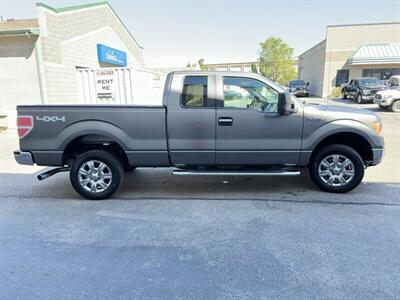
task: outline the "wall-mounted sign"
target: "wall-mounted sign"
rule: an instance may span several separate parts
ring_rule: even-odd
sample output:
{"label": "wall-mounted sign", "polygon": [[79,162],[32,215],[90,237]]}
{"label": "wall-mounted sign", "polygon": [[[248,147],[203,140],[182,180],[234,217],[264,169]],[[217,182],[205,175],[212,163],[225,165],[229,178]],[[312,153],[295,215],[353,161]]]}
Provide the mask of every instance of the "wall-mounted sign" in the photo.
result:
{"label": "wall-mounted sign", "polygon": [[97,49],[98,61],[101,63],[107,63],[123,67],[127,66],[127,61],[126,52],[121,51],[101,44],[97,44]]}
{"label": "wall-mounted sign", "polygon": [[102,70],[97,70],[96,73],[96,89],[97,99],[100,100],[115,100],[116,98],[117,83],[115,79],[115,75],[114,70],[106,69]]}

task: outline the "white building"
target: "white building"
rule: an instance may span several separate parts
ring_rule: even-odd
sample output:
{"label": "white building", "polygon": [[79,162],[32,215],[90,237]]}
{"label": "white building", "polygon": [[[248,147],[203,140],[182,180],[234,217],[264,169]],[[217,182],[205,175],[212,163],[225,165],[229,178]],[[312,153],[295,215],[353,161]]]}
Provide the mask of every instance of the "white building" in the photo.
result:
{"label": "white building", "polygon": [[400,22],[393,23],[362,24],[346,25],[327,26],[325,39],[302,54],[298,58],[298,74],[299,78],[310,83],[310,88],[311,94],[322,97],[326,97],[331,94],[333,88],[338,87],[347,80],[364,77],[375,77],[379,79],[388,79],[391,75],[400,75]]}
{"label": "white building", "polygon": [[60,8],[54,8],[42,3],[37,3],[37,18],[24,20],[9,20],[0,22],[0,116],[8,116],[8,122],[12,121],[16,105],[25,104],[43,104],[80,103],[77,71],[88,68],[123,67],[143,68],[143,49],[124,25],[110,5],[106,2]]}

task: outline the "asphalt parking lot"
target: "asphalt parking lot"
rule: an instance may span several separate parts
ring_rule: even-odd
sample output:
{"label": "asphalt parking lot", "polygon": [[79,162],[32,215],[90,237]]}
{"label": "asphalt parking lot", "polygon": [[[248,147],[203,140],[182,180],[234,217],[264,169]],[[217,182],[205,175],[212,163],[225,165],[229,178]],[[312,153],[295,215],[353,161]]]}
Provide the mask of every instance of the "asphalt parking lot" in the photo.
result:
{"label": "asphalt parking lot", "polygon": [[[70,185],[67,174],[59,174],[39,183],[35,177],[40,168],[19,166],[13,162],[11,151],[18,145],[13,133],[7,132],[0,135],[0,299],[112,299],[308,299],[312,298],[335,299],[398,299],[400,293],[400,114],[381,112],[374,104],[366,104],[361,107],[377,112],[383,120],[386,151],[383,163],[376,167],[367,169],[364,181],[354,192],[343,195],[323,193],[313,186],[306,173],[296,178],[218,177],[173,177],[169,169],[139,169],[127,175],[122,189],[110,200],[93,202],[79,198]],[[359,106],[348,100],[328,100],[309,98],[306,102]]]}

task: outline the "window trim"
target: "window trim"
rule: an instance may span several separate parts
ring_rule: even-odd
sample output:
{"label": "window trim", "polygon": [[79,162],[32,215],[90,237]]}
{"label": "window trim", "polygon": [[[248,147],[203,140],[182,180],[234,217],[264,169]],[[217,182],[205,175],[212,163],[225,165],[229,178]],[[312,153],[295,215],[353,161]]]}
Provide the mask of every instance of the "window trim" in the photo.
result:
{"label": "window trim", "polygon": [[230,107],[220,106],[221,104],[224,105],[225,98],[224,97],[224,78],[243,78],[252,80],[257,81],[273,90],[279,95],[279,92],[275,89],[266,83],[260,80],[254,78],[243,76],[231,76],[227,75],[229,76],[221,76],[222,90],[222,99],[218,99],[217,106],[216,104],[216,109],[245,110],[257,113],[265,114],[270,115],[279,115],[278,111],[276,112],[257,111],[257,110],[241,107]]}
{"label": "window trim", "polygon": [[[210,109],[210,108],[214,109],[215,107],[215,103],[209,97],[210,91],[209,86],[209,75],[185,75],[187,76],[183,76],[181,88],[181,92],[180,97],[179,104],[182,109]],[[184,93],[183,93],[185,85],[185,81],[187,77],[206,78],[207,82],[206,87],[206,106],[187,106],[183,105],[183,97]]]}

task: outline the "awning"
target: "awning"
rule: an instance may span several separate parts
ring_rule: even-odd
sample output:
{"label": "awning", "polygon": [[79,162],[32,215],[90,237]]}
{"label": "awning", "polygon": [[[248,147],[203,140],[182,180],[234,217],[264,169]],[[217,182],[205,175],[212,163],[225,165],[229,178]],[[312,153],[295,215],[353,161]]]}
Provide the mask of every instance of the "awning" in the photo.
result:
{"label": "awning", "polygon": [[366,44],[359,47],[357,51],[348,59],[348,64],[351,65],[380,64],[400,63],[400,44]]}

